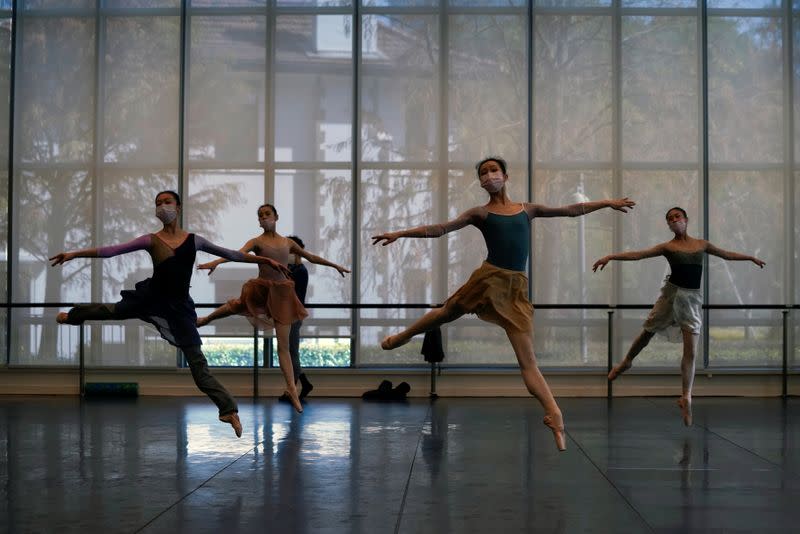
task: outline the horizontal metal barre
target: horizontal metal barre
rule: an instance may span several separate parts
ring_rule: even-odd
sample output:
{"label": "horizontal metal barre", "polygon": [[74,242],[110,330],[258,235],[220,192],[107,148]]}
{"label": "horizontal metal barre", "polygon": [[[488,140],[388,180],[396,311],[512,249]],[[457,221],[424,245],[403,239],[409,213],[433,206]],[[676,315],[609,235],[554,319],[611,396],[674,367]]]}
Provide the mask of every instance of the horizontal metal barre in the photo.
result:
{"label": "horizontal metal barre", "polygon": [[[426,303],[399,303],[395,304],[377,303],[319,303],[315,304],[305,304],[305,308],[314,309],[429,309],[442,307],[443,303],[436,304]],[[534,309],[617,310],[636,310],[651,309],[654,304],[619,304],[615,305],[603,304],[534,304]],[[789,305],[767,304],[745,304],[741,305],[731,304],[710,304],[701,306],[703,309],[716,310],[787,310],[800,309],[800,304]],[[33,303],[29,302],[19,303],[0,303],[0,308],[16,309],[23,308],[52,308],[73,307],[78,305],[95,304],[86,302],[80,303],[55,303],[49,302]],[[214,308],[222,306],[225,302],[220,303],[194,303],[195,308]]]}

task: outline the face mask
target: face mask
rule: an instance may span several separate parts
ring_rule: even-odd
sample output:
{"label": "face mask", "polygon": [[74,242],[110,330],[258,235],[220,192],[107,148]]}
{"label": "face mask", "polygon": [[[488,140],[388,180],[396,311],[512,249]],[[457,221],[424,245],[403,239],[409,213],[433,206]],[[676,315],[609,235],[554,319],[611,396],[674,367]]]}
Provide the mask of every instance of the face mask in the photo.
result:
{"label": "face mask", "polygon": [[169,224],[175,220],[177,216],[177,206],[173,204],[165,204],[157,207],[155,213],[156,217],[165,225]]}
{"label": "face mask", "polygon": [[670,228],[675,232],[685,233],[686,229],[687,222],[685,219],[681,219],[670,223]]}
{"label": "face mask", "polygon": [[259,224],[264,230],[269,231],[274,231],[275,229],[276,221],[272,220],[264,219],[259,219]]}
{"label": "face mask", "polygon": [[487,192],[492,193],[496,193],[501,190],[505,183],[504,177],[500,174],[495,175],[487,175],[487,178],[482,181],[481,185]]}

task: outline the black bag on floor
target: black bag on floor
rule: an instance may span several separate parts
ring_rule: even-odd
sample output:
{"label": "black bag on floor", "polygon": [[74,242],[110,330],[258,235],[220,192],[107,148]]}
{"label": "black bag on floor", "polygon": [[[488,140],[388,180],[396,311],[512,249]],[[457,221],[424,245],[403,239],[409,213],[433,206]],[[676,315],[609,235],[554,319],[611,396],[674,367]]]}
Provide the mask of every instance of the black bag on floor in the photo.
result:
{"label": "black bag on floor", "polygon": [[368,391],[362,394],[362,399],[366,400],[381,401],[404,401],[410,389],[410,385],[406,382],[402,382],[394,388],[392,388],[392,383],[387,380],[383,380],[377,389]]}

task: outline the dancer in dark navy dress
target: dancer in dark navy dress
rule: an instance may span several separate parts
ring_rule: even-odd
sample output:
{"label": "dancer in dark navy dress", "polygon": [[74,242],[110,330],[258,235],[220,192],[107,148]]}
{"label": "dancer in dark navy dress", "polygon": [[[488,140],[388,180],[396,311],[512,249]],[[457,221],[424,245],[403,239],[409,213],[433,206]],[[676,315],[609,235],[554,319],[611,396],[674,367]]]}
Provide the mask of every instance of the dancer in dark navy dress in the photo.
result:
{"label": "dancer in dark navy dress", "polygon": [[542,404],[545,411],[544,424],[552,429],[558,450],[566,450],[564,425],[562,415],[549,387],[537,366],[533,345],[533,307],[528,298],[528,280],[526,272],[530,246],[531,220],[536,217],[580,216],[607,207],[624,212],[636,204],[627,198],[589,202],[554,208],[536,204],[512,202],[506,192],[507,173],[505,160],[492,156],[479,162],[476,167],[481,186],[491,195],[488,203],[468,210],[455,219],[442,224],[430,225],[373,236],[374,244],[388,245],[399,238],[436,238],[469,225],[477,227],[483,234],[488,251],[488,257],[463,286],[456,291],[440,308],[427,313],[402,332],[385,338],[380,345],[387,351],[407,343],[413,336],[428,331],[468,313],[474,313],[481,319],[497,324],[505,330],[516,355],[527,390]]}
{"label": "dancer in dark navy dress", "polygon": [[154,325],[163,338],[183,351],[191,370],[195,383],[218,407],[220,420],[232,425],[237,436],[241,436],[242,429],[235,400],[225,388],[211,374],[201,348],[201,340],[197,330],[194,304],[189,294],[189,287],[197,251],[204,251],[233,261],[265,264],[283,273],[289,273],[287,268],[271,259],[242,253],[217,246],[194,234],[188,233],[179,227],[178,220],[181,204],[179,195],[172,191],[163,191],[156,196],[156,215],[163,224],[162,230],[154,234],[147,234],[125,244],[60,253],[50,258],[53,266],[81,257],[97,257],[106,258],[140,250],[148,251],[153,262],[153,276],[136,284],[135,289],[121,292],[122,300],[113,304],[96,304],[80,305],[57,315],[57,322],[64,324],[80,325],[85,321],[120,320],[137,318]]}

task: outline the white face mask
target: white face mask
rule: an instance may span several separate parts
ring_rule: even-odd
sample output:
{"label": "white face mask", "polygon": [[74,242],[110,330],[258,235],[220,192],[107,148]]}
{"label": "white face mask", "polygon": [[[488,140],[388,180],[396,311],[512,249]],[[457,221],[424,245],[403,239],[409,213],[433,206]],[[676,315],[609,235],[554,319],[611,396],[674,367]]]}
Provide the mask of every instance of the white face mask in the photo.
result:
{"label": "white face mask", "polygon": [[671,222],[669,225],[671,230],[676,233],[685,233],[686,231],[687,223],[686,219],[682,219]]}
{"label": "white face mask", "polygon": [[177,206],[173,204],[163,204],[156,207],[155,215],[165,225],[169,224],[175,220],[177,216]]}
{"label": "white face mask", "polygon": [[259,220],[259,224],[264,230],[269,231],[273,231],[275,230],[276,222],[274,219],[272,220],[261,218]]}
{"label": "white face mask", "polygon": [[501,190],[505,183],[505,179],[502,173],[498,173],[494,174],[489,174],[481,180],[481,185],[487,192],[492,193],[496,193]]}

